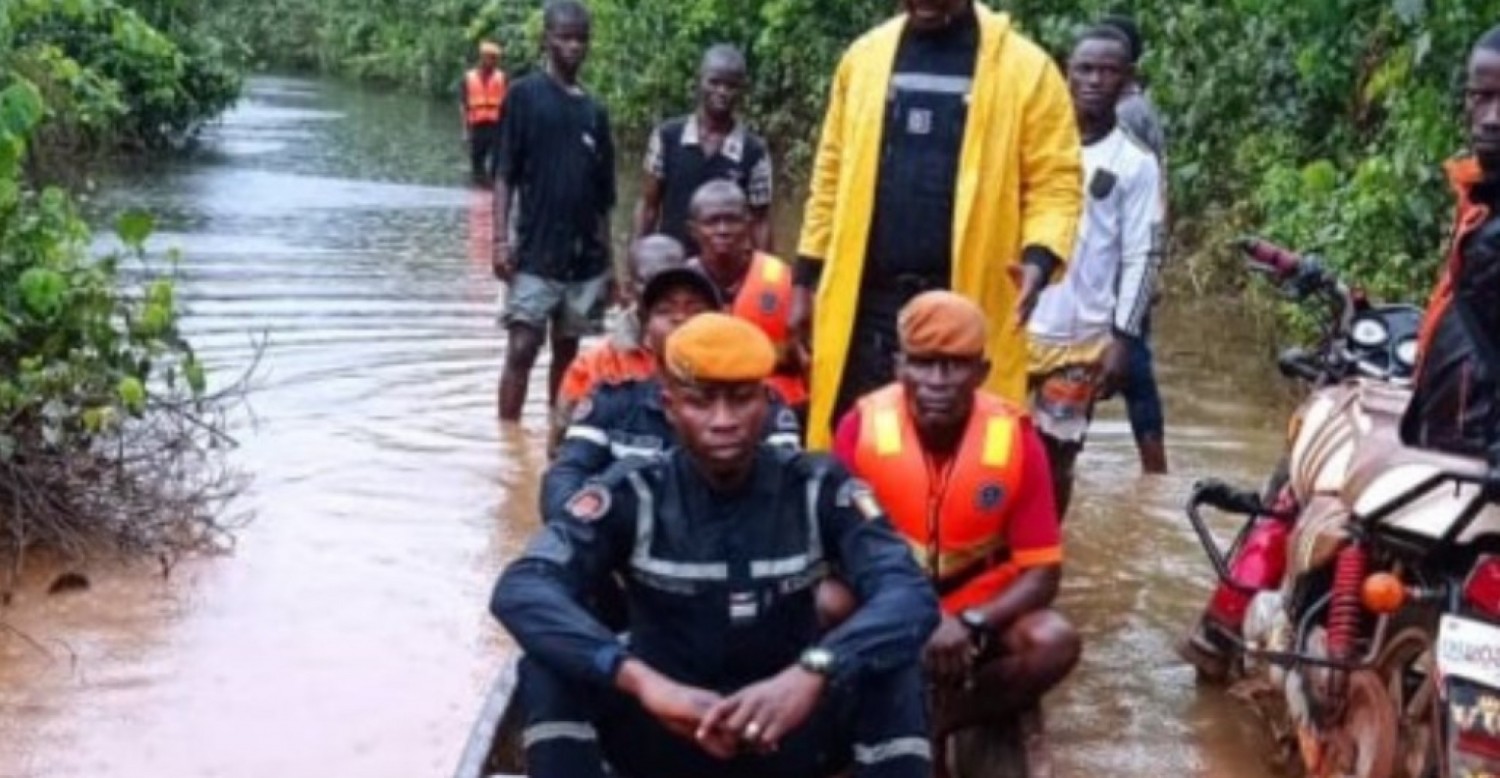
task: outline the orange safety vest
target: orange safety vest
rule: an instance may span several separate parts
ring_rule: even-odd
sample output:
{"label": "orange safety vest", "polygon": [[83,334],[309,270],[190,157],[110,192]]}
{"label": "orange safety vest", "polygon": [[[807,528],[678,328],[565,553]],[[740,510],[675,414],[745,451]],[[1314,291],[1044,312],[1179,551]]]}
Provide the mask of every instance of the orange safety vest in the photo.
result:
{"label": "orange safety vest", "polygon": [[861,426],[853,470],[874,489],[875,496],[929,575],[940,594],[944,611],[951,614],[989,601],[1003,591],[1021,570],[1011,561],[1003,537],[1011,497],[1020,490],[1023,475],[1021,425],[1026,413],[1008,402],[980,390],[957,454],[943,471],[935,471],[923,449],[908,411],[904,388],[894,383],[859,400]]}
{"label": "orange safety vest", "polygon": [[496,123],[500,122],[502,106],[506,95],[506,83],[504,73],[496,69],[487,80],[481,77],[478,69],[471,69],[466,76],[466,121],[471,126],[484,123]]}
{"label": "orange safety vest", "polygon": [[[790,317],[793,283],[791,268],[781,259],[769,254],[756,252],[744,283],[730,306],[732,314],[757,325],[779,349],[786,347],[790,338]],[[797,406],[807,402],[807,383],[805,377],[799,375],[777,374],[768,379],[767,383],[788,406]]]}

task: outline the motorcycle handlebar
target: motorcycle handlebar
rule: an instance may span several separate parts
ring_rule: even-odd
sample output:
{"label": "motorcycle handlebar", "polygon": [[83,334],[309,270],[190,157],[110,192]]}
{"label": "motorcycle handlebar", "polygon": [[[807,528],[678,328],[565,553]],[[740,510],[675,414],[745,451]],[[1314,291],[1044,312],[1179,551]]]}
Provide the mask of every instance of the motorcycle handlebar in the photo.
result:
{"label": "motorcycle handlebar", "polygon": [[1261,269],[1271,272],[1280,279],[1290,278],[1298,274],[1303,264],[1303,258],[1297,253],[1260,238],[1250,237],[1240,240],[1240,248],[1250,262]]}

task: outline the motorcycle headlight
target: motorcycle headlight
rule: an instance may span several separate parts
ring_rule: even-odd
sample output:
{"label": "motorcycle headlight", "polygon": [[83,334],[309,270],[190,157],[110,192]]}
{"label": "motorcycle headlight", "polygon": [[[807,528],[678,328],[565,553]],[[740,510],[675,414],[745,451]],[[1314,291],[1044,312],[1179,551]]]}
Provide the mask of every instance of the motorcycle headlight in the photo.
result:
{"label": "motorcycle headlight", "polygon": [[1380,346],[1385,343],[1389,336],[1389,331],[1384,322],[1373,318],[1363,318],[1354,322],[1350,335],[1351,340],[1358,346],[1366,348],[1372,348]]}
{"label": "motorcycle headlight", "polygon": [[1408,338],[1399,343],[1396,348],[1395,353],[1398,360],[1401,364],[1409,368],[1414,368],[1417,362],[1419,350],[1418,347],[1418,341],[1414,338]]}

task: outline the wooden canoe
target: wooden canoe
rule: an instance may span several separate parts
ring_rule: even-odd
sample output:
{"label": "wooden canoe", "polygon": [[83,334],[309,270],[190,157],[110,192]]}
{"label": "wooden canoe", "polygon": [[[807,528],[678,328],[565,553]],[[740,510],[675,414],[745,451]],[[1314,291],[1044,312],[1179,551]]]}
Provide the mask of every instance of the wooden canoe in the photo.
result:
{"label": "wooden canoe", "polygon": [[[954,736],[950,749],[953,778],[1052,778],[1053,772],[1040,711],[1034,711],[1020,718],[1017,726],[1006,728],[1002,736],[991,735],[989,730],[971,730]],[[520,714],[513,702],[516,679],[516,660],[507,662],[491,686],[465,746],[455,778],[522,778],[524,774]]]}

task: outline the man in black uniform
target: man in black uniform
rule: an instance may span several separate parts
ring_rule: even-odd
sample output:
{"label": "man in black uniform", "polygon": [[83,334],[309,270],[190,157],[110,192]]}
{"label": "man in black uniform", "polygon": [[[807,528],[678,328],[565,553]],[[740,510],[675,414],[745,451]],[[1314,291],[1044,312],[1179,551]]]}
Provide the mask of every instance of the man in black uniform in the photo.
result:
{"label": "man in black uniform", "polygon": [[[757,442],[769,407],[762,383],[775,365],[775,350],[756,326],[713,312],[695,318],[671,335],[666,345],[663,405],[682,445],[663,456],[625,461],[575,494],[499,581],[491,608],[528,654],[521,664],[518,699],[524,710],[527,771],[536,778],[604,776],[603,761],[628,778],[684,778],[690,776],[824,778],[852,760],[858,776],[927,778],[931,767],[918,655],[938,616],[935,597],[866,487],[831,460],[781,450]],[[830,564],[838,566],[861,604],[845,622],[821,637],[812,592]],[[584,598],[615,573],[627,579],[631,632],[625,643],[589,614]]]}
{"label": "man in black uniform", "polygon": [[[662,384],[654,378],[598,385],[574,408],[553,461],[544,474],[540,498],[544,517],[570,497],[590,478],[601,474],[617,461],[630,456],[653,456],[678,443],[662,403]],[[642,307],[648,311],[658,298],[677,288],[690,287],[700,292],[707,300],[719,300],[714,284],[693,268],[681,267],[655,274],[642,290]],[[766,443],[794,450],[800,448],[801,432],[794,412],[773,395],[763,434]]]}

